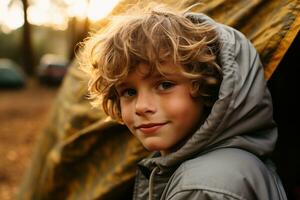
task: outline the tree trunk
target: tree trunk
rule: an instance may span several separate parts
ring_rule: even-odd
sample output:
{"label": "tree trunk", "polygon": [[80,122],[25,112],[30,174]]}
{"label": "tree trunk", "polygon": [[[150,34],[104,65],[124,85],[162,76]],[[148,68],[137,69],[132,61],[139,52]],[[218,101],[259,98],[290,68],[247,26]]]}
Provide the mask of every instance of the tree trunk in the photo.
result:
{"label": "tree trunk", "polygon": [[[76,17],[71,18],[69,22],[69,26],[71,42],[70,46],[69,55],[69,59],[72,60],[79,49],[80,48],[76,45],[81,42],[88,36],[88,32],[90,27],[90,25],[87,13],[86,14],[85,19],[83,22],[76,19]],[[90,3],[90,0],[86,0],[87,5],[91,4]]]}
{"label": "tree trunk", "polygon": [[23,35],[23,42],[22,46],[23,50],[23,63],[25,72],[29,75],[33,75],[34,71],[33,55],[33,51],[31,39],[31,29],[27,16],[28,0],[22,0],[23,6],[24,16]]}
{"label": "tree trunk", "polygon": [[69,59],[72,60],[79,49],[77,45],[77,44],[81,42],[88,36],[89,26],[89,21],[87,17],[83,22],[77,20],[76,17],[69,19],[69,25],[68,23],[69,28],[70,44],[69,55]]}

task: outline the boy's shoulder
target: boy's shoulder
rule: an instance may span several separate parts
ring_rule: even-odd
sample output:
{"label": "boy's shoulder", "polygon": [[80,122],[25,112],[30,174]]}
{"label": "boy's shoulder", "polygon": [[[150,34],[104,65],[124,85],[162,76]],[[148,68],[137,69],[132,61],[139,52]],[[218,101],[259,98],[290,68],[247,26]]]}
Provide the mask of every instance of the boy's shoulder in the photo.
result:
{"label": "boy's shoulder", "polygon": [[210,169],[215,172],[221,170],[223,173],[225,169],[229,171],[234,169],[234,171],[239,169],[241,170],[245,169],[245,167],[253,165],[257,165],[261,167],[264,166],[263,162],[255,155],[245,150],[237,148],[219,148],[199,155],[182,163],[179,168],[184,168],[184,171],[190,171],[201,168],[205,169],[206,168]]}
{"label": "boy's shoulder", "polygon": [[232,148],[223,148],[206,153],[195,158],[184,162],[180,166],[171,177],[169,188],[174,193],[182,191],[195,190],[208,191],[212,193],[220,193],[234,197],[238,199],[246,199],[253,196],[253,191],[260,187],[266,188],[271,175],[265,164],[253,154],[240,149]]}

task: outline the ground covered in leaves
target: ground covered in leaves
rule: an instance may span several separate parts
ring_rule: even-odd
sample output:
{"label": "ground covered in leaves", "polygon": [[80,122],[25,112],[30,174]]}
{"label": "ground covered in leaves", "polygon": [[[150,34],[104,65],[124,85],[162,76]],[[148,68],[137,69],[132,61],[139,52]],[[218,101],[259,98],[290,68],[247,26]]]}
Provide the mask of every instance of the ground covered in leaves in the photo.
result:
{"label": "ground covered in leaves", "polygon": [[27,84],[24,88],[14,89],[0,89],[0,200],[14,200],[17,193],[24,174],[30,163],[31,158],[36,140],[46,124],[53,101],[58,90],[57,87],[42,86],[37,80],[28,80]]}

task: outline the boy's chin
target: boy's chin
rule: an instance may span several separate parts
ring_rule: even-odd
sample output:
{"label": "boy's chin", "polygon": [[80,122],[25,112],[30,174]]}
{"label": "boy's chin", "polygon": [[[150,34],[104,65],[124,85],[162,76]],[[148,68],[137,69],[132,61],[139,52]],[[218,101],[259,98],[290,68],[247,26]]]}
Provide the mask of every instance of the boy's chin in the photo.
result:
{"label": "boy's chin", "polygon": [[167,151],[168,148],[167,147],[165,144],[161,144],[148,142],[144,142],[142,143],[145,148],[149,151],[154,152],[156,151],[163,152]]}
{"label": "boy's chin", "polygon": [[161,150],[159,145],[147,142],[142,142],[143,146],[149,151],[160,151]]}

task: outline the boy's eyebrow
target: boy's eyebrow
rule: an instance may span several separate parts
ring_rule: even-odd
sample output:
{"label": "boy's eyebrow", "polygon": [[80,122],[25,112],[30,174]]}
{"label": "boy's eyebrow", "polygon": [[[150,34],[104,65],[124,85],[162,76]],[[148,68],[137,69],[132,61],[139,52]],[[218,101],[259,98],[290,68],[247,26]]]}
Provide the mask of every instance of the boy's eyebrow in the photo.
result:
{"label": "boy's eyebrow", "polygon": [[[158,79],[171,77],[175,77],[179,74],[170,72],[165,72],[161,73],[157,72],[156,73],[152,73],[154,74],[148,76],[148,75],[143,77],[143,80],[148,79],[146,78],[152,77],[154,79]],[[129,83],[131,82],[129,82],[125,80],[125,81],[120,82],[115,84],[115,88],[118,89],[126,87],[131,84]]]}
{"label": "boy's eyebrow", "polygon": [[162,78],[175,77],[179,75],[178,73],[173,73],[175,72],[171,73],[173,72],[163,72],[163,74],[159,73],[155,74],[154,77],[155,78]]}
{"label": "boy's eyebrow", "polygon": [[115,84],[115,86],[114,86],[116,90],[122,90],[124,88],[129,87],[131,83],[130,82],[125,80],[126,81],[121,81]]}
{"label": "boy's eyebrow", "polygon": [[115,86],[116,89],[122,88],[127,86],[125,85],[128,85],[128,82],[119,82],[121,83],[116,83]]}

